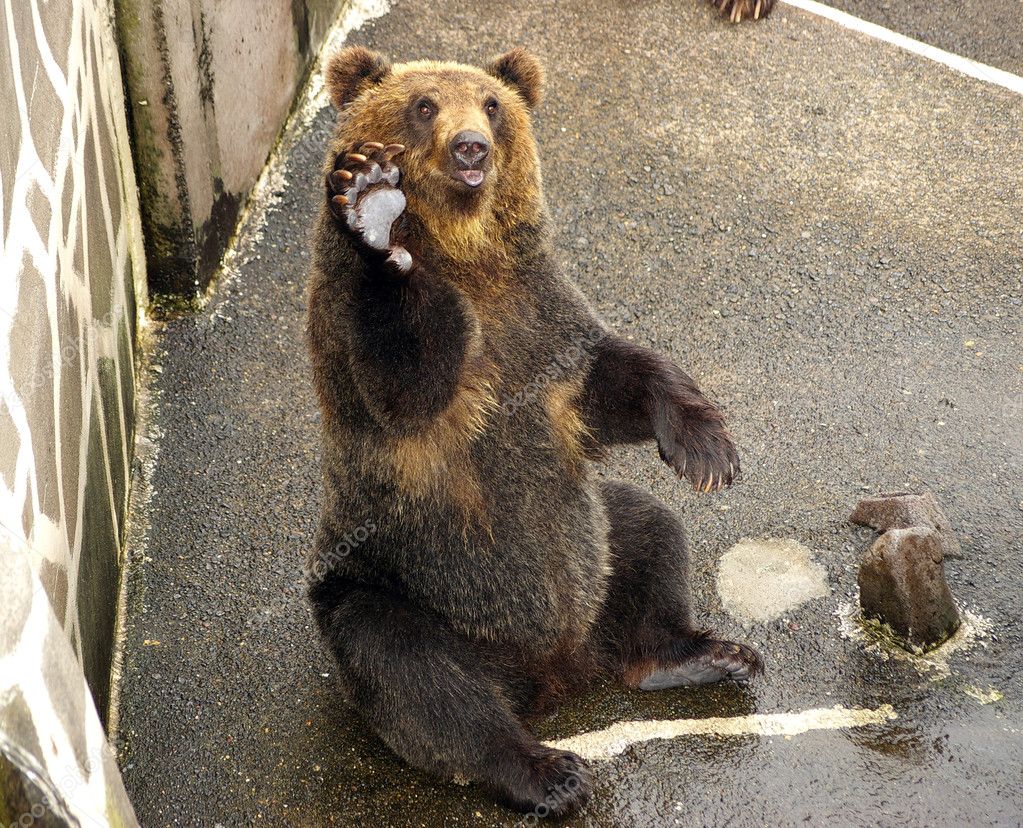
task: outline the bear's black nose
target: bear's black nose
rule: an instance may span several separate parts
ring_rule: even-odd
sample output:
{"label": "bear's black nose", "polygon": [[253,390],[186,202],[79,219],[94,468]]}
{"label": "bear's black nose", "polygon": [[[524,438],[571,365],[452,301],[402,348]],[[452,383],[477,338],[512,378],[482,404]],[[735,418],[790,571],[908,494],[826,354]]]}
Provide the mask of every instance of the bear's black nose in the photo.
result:
{"label": "bear's black nose", "polygon": [[454,136],[450,146],[451,155],[461,168],[472,168],[477,166],[485,159],[489,152],[490,145],[486,137],[477,131],[463,130]]}

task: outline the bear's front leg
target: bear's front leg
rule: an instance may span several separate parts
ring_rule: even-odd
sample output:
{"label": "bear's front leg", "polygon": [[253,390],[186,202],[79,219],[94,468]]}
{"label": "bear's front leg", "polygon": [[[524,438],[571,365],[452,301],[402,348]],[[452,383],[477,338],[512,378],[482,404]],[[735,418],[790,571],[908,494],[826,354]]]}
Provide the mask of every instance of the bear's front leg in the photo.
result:
{"label": "bear's front leg", "polygon": [[597,343],[585,385],[582,404],[584,418],[594,439],[601,445],[640,442],[655,438],[662,459],[699,491],[713,491],[731,485],[740,472],[739,457],[720,410],[704,397],[690,377],[668,359],[647,348],[635,345],[610,334]]}
{"label": "bear's front leg", "polygon": [[[479,323],[470,304],[451,283],[436,274],[408,249],[403,216],[407,200],[398,186],[401,172],[393,160],[405,147],[364,141],[354,150],[338,153],[326,180],[326,208],[321,220],[336,235],[328,254],[319,254],[316,264],[333,277],[310,296],[310,331],[314,350],[328,350],[326,343],[340,331],[347,341],[335,350],[352,362],[352,376],[371,415],[389,432],[407,435],[428,427],[458,396],[464,364],[473,356]],[[350,283],[349,292],[343,293],[335,286]]]}

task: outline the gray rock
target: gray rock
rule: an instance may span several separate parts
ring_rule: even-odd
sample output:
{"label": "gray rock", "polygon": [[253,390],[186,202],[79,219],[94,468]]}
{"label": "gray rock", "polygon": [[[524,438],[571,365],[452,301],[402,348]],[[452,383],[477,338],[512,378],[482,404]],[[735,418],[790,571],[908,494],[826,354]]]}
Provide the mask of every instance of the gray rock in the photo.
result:
{"label": "gray rock", "polygon": [[960,618],[945,577],[943,561],[949,534],[930,527],[914,527],[903,529],[892,529],[884,533],[867,552],[859,571],[860,604],[865,618],[878,620],[888,625],[909,650],[930,650],[942,643],[959,628]]}
{"label": "gray rock", "polygon": [[855,524],[867,526],[883,533],[891,529],[902,529],[914,527],[928,527],[940,531],[944,536],[944,546],[945,556],[951,558],[961,558],[961,548],[948,519],[935,498],[929,491],[919,493],[904,492],[886,493],[861,499],[848,519]]}

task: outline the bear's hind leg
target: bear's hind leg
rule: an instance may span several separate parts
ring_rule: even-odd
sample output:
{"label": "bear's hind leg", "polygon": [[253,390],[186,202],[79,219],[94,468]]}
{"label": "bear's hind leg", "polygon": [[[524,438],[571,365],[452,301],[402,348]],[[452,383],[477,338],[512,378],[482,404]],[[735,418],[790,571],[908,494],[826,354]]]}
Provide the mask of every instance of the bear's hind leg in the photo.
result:
{"label": "bear's hind leg", "polygon": [[603,484],[602,494],[610,523],[609,542],[614,571],[603,610],[595,630],[596,643],[610,670],[619,674],[627,685],[647,691],[728,680],[743,682],[763,671],[761,657],[749,646],[715,639],[708,632],[695,626],[692,616],[688,551],[684,532],[677,518],[650,494],[627,484],[608,481]]}
{"label": "bear's hind leg", "polygon": [[526,813],[544,807],[553,817],[573,813],[588,799],[591,788],[590,772],[584,760],[575,754],[545,746],[524,728],[512,711],[504,687],[475,648],[440,619],[391,595],[336,578],[313,584],[310,595],[318,625],[338,661],[343,682],[355,707],[395,753],[416,767],[449,779],[458,774],[478,782],[506,805]]}

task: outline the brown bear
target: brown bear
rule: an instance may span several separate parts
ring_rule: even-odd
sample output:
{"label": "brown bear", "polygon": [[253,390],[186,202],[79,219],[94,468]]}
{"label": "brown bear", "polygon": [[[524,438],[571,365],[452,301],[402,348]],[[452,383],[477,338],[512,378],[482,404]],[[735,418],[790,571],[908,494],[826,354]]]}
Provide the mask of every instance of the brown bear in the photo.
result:
{"label": "brown bear", "polygon": [[691,614],[687,546],[679,520],[653,497],[631,485],[599,480],[593,463],[613,444],[655,441],[664,461],[702,492],[729,486],[739,471],[738,456],[721,414],[672,361],[611,333],[555,265],[530,114],[541,98],[544,74],[536,58],[517,48],[481,68],[442,62],[391,64],[379,54],[355,46],[335,54],[327,68],[327,87],[340,115],[327,160],[324,206],[316,224],[307,334],[322,413],[325,502],[310,564],[309,594],[319,628],[338,662],[341,690],[388,745],[412,765],[441,775],[473,778],[514,809],[563,815],[579,807],[590,794],[590,773],[580,757],[544,746],[528,731],[523,718],[555,703],[599,675],[614,675],[631,687],[652,690],[724,680],[745,681],[761,670],[761,658],[745,645],[720,641],[695,625]]}

